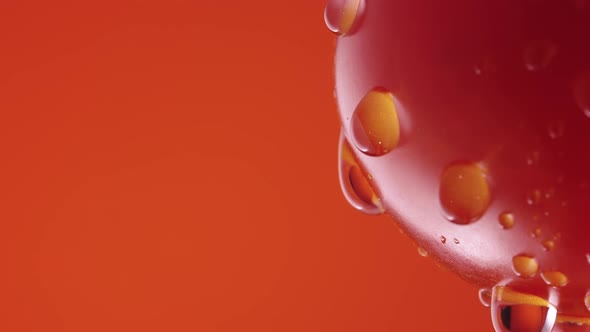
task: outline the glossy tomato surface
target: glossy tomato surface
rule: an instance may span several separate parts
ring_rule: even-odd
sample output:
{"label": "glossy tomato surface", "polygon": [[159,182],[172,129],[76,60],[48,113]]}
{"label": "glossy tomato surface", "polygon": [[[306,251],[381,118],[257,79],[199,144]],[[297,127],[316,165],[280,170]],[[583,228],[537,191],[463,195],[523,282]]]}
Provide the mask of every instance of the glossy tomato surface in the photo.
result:
{"label": "glossy tomato surface", "polygon": [[[354,206],[370,214],[389,213],[404,232],[416,241],[420,251],[479,287],[490,300],[496,329],[510,331],[587,331],[590,313],[588,293],[590,286],[590,224],[588,210],[590,203],[590,1],[574,0],[472,1],[334,0],[327,3],[325,17],[328,27],[338,35],[335,57],[335,93],[342,126],[339,168],[344,194]],[[519,317],[533,317],[521,321],[539,323],[519,325]],[[548,309],[536,312],[536,307]]]}

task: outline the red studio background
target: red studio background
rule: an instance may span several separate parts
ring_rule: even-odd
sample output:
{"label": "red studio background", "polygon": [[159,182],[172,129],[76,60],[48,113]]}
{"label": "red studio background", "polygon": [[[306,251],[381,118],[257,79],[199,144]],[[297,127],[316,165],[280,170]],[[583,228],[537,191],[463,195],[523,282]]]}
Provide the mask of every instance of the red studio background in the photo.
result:
{"label": "red studio background", "polygon": [[333,95],[333,55],[336,37],[323,25],[323,1],[180,1],[6,1],[0,3],[0,148],[2,152],[1,174],[0,285],[0,331],[342,331],[492,331],[488,310],[479,304],[477,290],[450,272],[438,268],[431,259],[418,256],[415,245],[399,232],[390,218],[365,216],[348,205],[340,191],[337,173],[338,118]]}

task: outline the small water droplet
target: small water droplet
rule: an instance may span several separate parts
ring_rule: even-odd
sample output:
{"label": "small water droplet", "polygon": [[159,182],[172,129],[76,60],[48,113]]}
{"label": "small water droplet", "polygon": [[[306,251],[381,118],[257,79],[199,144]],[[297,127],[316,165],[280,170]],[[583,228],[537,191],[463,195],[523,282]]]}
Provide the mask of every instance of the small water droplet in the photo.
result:
{"label": "small water droplet", "polygon": [[345,197],[350,204],[357,209],[367,214],[375,215],[384,213],[384,209],[380,200],[371,185],[367,177],[356,160],[350,146],[342,132],[340,137],[339,158],[339,178],[342,191]]}
{"label": "small water droplet", "polygon": [[527,45],[524,52],[523,57],[525,64],[527,70],[531,71],[535,71],[543,69],[547,67],[555,57],[557,53],[557,46],[552,41],[546,40],[537,40],[533,41]]}
{"label": "small water droplet", "polygon": [[574,82],[573,91],[575,101],[578,106],[582,111],[586,117],[590,118],[590,72],[589,72],[582,75]]}
{"label": "small water droplet", "polygon": [[460,244],[460,241],[456,238],[454,238],[453,241],[455,244]]}
{"label": "small water droplet", "polygon": [[364,5],[363,0],[328,0],[325,7],[324,14],[325,25],[333,32],[338,35],[345,35],[349,33],[358,21],[363,11]]}
{"label": "small water droplet", "polygon": [[538,151],[533,151],[527,156],[526,161],[527,165],[532,166],[537,165],[539,162],[540,156],[540,152]]}
{"label": "small water droplet", "polygon": [[496,62],[492,56],[486,56],[474,65],[474,73],[479,76],[482,75],[495,72],[497,71],[498,67]]}
{"label": "small water droplet", "polygon": [[566,275],[561,272],[557,271],[546,271],[541,273],[541,277],[546,284],[550,286],[557,287],[562,287],[568,284],[568,279]]}
{"label": "small water droplet", "polygon": [[590,263],[590,254],[586,254],[586,258],[589,265]]}
{"label": "small water droplet", "polygon": [[552,240],[546,240],[542,242],[542,245],[545,251],[551,251],[553,250],[555,246],[555,242]]}
{"label": "small water droplet", "polygon": [[585,305],[588,311],[590,311],[590,289],[586,294],[584,299]]}
{"label": "small water droplet", "polygon": [[486,288],[481,288],[478,293],[479,299],[481,303],[484,307],[489,307],[491,306],[492,298],[492,294],[491,290]]}
{"label": "small water droplet", "polygon": [[557,232],[559,233],[555,233],[553,237],[553,239],[557,241],[558,240],[561,238],[561,233]]}
{"label": "small water droplet", "polygon": [[540,202],[542,195],[540,190],[535,189],[529,193],[528,193],[526,198],[527,204],[532,205],[537,204]]}
{"label": "small water droplet", "polygon": [[515,222],[515,220],[513,214],[508,212],[504,212],[500,214],[499,219],[500,225],[501,225],[503,229],[510,229],[514,226]]}
{"label": "small water droplet", "polygon": [[447,239],[446,238],[445,236],[442,236],[440,237],[441,243],[446,244]]}
{"label": "small water droplet", "polygon": [[539,266],[537,261],[534,257],[527,255],[521,254],[523,255],[518,255],[513,257],[512,261],[513,265],[513,270],[516,275],[520,277],[527,278],[533,277],[538,271]]}
{"label": "small water droplet", "polygon": [[427,251],[423,248],[422,247],[418,247],[417,250],[420,256],[425,257],[429,256],[428,255]]}
{"label": "small water droplet", "polygon": [[485,169],[481,165],[474,163],[454,163],[447,167],[442,174],[439,195],[441,205],[447,218],[451,221],[458,224],[467,224],[478,220],[486,211],[490,203],[491,195]]}
{"label": "small water droplet", "polygon": [[400,137],[400,126],[394,99],[391,93],[382,88],[376,88],[366,94],[357,106],[353,115],[352,122],[352,139],[354,144],[359,150],[368,155],[375,156],[380,156],[385,154],[392,150],[398,145]]}
{"label": "small water droplet", "polygon": [[544,198],[547,199],[552,199],[550,198],[554,197],[555,193],[555,189],[553,188],[549,188],[551,189],[547,189],[544,194]]}
{"label": "small water droplet", "polygon": [[533,229],[531,233],[531,236],[534,238],[538,238],[541,234],[542,233],[541,228],[537,227],[538,228]]}
{"label": "small water droplet", "polygon": [[548,126],[548,133],[550,138],[553,139],[557,139],[563,136],[565,132],[565,125],[563,121],[557,121],[550,123]]}

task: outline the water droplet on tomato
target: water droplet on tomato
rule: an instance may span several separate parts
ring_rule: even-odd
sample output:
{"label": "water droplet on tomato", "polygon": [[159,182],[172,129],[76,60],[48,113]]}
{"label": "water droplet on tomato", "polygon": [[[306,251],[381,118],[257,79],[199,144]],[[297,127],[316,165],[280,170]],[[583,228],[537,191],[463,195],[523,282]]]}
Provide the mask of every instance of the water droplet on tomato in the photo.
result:
{"label": "water droplet on tomato", "polygon": [[533,166],[538,164],[540,157],[540,152],[538,151],[534,151],[528,155],[526,159],[527,166],[528,165]]}
{"label": "water droplet on tomato", "polygon": [[420,256],[425,257],[429,256],[428,255],[427,251],[423,248],[422,247],[418,247],[417,250]]}
{"label": "water droplet on tomato", "polygon": [[478,220],[486,211],[490,203],[491,195],[489,186],[484,169],[481,165],[474,163],[455,163],[447,167],[442,174],[439,192],[440,203],[447,218],[451,221],[458,224],[467,224]]}
{"label": "water droplet on tomato", "polygon": [[440,239],[441,243],[446,244],[447,239],[446,238],[445,236],[441,236]]}
{"label": "water droplet on tomato", "polygon": [[533,277],[538,271],[539,266],[537,261],[534,257],[527,255],[517,255],[512,258],[512,263],[513,270],[517,276],[525,278]]}
{"label": "water droplet on tomato", "polygon": [[546,271],[541,273],[541,277],[546,284],[555,287],[562,287],[568,284],[568,279],[566,275],[561,272],[557,271]]}
{"label": "water droplet on tomato", "polygon": [[535,238],[539,237],[540,236],[542,232],[541,228],[537,227],[538,228],[533,229],[531,233],[531,236]]}
{"label": "water droplet on tomato", "polygon": [[376,88],[366,94],[357,106],[352,118],[352,139],[354,144],[359,150],[368,155],[375,156],[380,156],[385,154],[392,150],[398,145],[400,137],[400,127],[396,108],[393,95],[386,90],[381,88]]}
{"label": "water droplet on tomato", "polygon": [[325,7],[324,14],[325,25],[334,33],[340,35],[345,35],[350,32],[357,22],[363,10],[364,5],[361,0],[328,0]]}
{"label": "water droplet on tomato", "polygon": [[550,138],[553,139],[557,139],[563,136],[565,132],[565,124],[561,121],[557,121],[549,124],[548,129],[548,133]]}
{"label": "water droplet on tomato", "polygon": [[460,244],[460,241],[456,238],[454,238],[453,241],[455,244]]}
{"label": "water droplet on tomato", "polygon": [[528,44],[525,49],[523,56],[526,68],[530,71],[535,71],[543,69],[547,67],[551,62],[557,53],[557,49],[556,45],[552,42],[548,40],[537,40]]}
{"label": "water droplet on tomato", "polygon": [[367,177],[356,160],[350,146],[342,132],[340,137],[339,158],[339,178],[342,191],[345,197],[350,204],[357,209],[367,214],[375,215],[382,214],[384,210],[380,200],[370,183]]}
{"label": "water droplet on tomato", "polygon": [[515,222],[515,220],[513,214],[508,212],[504,212],[500,214],[499,218],[499,222],[503,229],[510,229],[514,226]]}
{"label": "water droplet on tomato", "polygon": [[491,308],[493,325],[496,332],[547,332],[552,331],[556,322],[557,314],[557,310],[544,299],[529,294],[516,292],[507,287],[497,286],[492,290]]}
{"label": "water droplet on tomato", "polygon": [[492,293],[490,289],[486,288],[479,289],[478,296],[481,303],[484,307],[489,307],[491,306],[492,298]]}
{"label": "water droplet on tomato", "polygon": [[528,304],[509,304],[507,305],[499,305],[495,312],[495,316],[492,318],[496,331],[501,332],[550,332],[555,324],[556,312],[555,308]]}
{"label": "water droplet on tomato", "polygon": [[586,293],[584,301],[586,307],[589,312],[590,310],[590,290]]}
{"label": "water droplet on tomato", "polygon": [[487,56],[482,58],[479,62],[475,64],[474,69],[475,74],[479,76],[480,75],[485,75],[497,71],[497,64],[493,57],[491,56]]}
{"label": "water droplet on tomato", "polygon": [[553,250],[555,246],[555,242],[554,241],[549,239],[542,242],[542,245],[545,251],[551,251]]}
{"label": "water droplet on tomato", "polygon": [[590,254],[586,254],[586,258],[589,265],[590,263]]}
{"label": "water droplet on tomato", "polygon": [[532,205],[537,204],[540,202],[542,195],[540,190],[535,189],[529,193],[528,193],[526,198],[527,204]]}

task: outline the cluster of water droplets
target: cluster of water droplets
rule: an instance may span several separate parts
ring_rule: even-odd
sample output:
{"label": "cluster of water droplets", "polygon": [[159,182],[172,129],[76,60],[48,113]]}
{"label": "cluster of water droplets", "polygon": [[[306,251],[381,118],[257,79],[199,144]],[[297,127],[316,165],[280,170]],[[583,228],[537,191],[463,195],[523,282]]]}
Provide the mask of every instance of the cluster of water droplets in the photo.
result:
{"label": "cluster of water droplets", "polygon": [[[350,120],[350,132],[351,144],[347,141],[345,133],[341,133],[339,155],[339,167],[340,183],[345,196],[352,206],[368,214],[381,214],[386,211],[373,185],[373,178],[363,168],[355,156],[353,148],[365,155],[379,157],[394,151],[399,144],[401,131],[395,96],[386,88],[376,87],[366,93],[357,105]],[[478,221],[488,210],[492,196],[487,166],[484,162],[451,162],[443,171],[440,179],[439,198],[443,214],[448,220],[460,226]],[[494,325],[498,331],[516,331],[520,328],[532,331],[549,331],[555,322],[556,309],[546,303],[540,306],[537,300],[528,300],[485,288],[479,291],[480,302],[487,307],[492,307]],[[358,28],[366,5],[364,0],[328,0],[324,14],[326,25],[333,32],[342,37],[352,34]],[[517,277],[527,279],[539,276],[551,288],[565,287],[570,281],[564,273],[554,270],[542,270],[536,256],[524,253],[512,257],[512,270]],[[552,40],[534,40],[524,47],[522,58],[525,70],[535,72],[548,68],[558,54],[559,48]],[[590,118],[590,71],[581,75],[572,83],[572,95],[576,104],[586,117]],[[535,188],[528,193],[525,200],[526,204],[534,206],[547,199],[552,199],[555,193],[552,188],[545,191]],[[497,71],[499,65],[492,56],[487,56],[474,66],[476,75],[485,75]],[[505,210],[496,217],[500,227],[508,231],[517,226],[518,220],[511,211]],[[565,133],[565,123],[559,121],[548,124],[548,134],[550,139],[560,139]],[[551,238],[542,239],[540,243],[546,252],[553,251],[560,234],[556,234]],[[539,165],[540,151],[534,150],[526,159],[526,163],[531,166]],[[542,231],[539,226],[530,231],[532,237],[541,239]],[[590,312],[590,289],[584,299],[585,306]],[[422,247],[418,247],[418,253],[425,258],[429,253]],[[440,242],[447,245],[447,237],[441,234]],[[453,244],[461,244],[457,238],[453,238]],[[585,257],[590,265],[590,253]],[[568,202],[562,201],[562,207],[566,206]],[[538,324],[531,330],[530,324]],[[528,321],[521,318],[528,317]]]}

